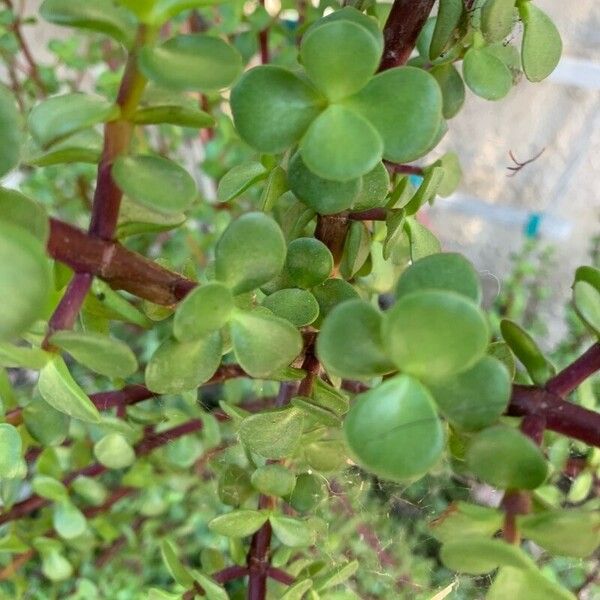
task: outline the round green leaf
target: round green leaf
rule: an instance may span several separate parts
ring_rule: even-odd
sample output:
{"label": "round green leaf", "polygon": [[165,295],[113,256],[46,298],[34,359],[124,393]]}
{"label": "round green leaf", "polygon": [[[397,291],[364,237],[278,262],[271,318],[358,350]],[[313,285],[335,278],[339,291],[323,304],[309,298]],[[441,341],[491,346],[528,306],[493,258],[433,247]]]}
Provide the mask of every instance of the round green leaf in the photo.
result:
{"label": "round green leaf", "polygon": [[65,557],[57,551],[53,551],[42,555],[42,573],[50,580],[55,582],[67,580],[73,575],[73,567]]}
{"label": "round green leaf", "polygon": [[196,288],[189,293],[179,305],[176,311],[173,323],[173,334],[179,341],[186,341],[198,338],[220,329],[227,323],[234,308],[234,301],[230,290],[223,284],[216,282],[210,282]]}
{"label": "round green leaf", "polygon": [[65,539],[72,539],[81,535],[85,532],[87,525],[85,517],[79,509],[69,501],[64,501],[55,505],[53,511],[53,526],[59,536]]}
{"label": "round green leaf", "polygon": [[361,177],[342,182],[334,181],[320,177],[307,168],[298,152],[290,161],[288,169],[288,182],[293,193],[301,200],[320,214],[332,214],[340,212],[350,207],[356,199],[362,188]]}
{"label": "round green leaf", "polygon": [[448,46],[457,27],[464,10],[464,5],[463,0],[440,0],[439,7],[432,36],[428,55],[431,60],[434,60],[440,56]]}
{"label": "round green leaf", "polygon": [[238,538],[249,536],[256,532],[268,520],[268,513],[252,510],[243,509],[230,512],[216,517],[208,523],[208,527],[212,532],[229,537]]}
{"label": "round green leaf", "polygon": [[289,365],[300,352],[302,348],[302,338],[296,327],[286,320],[276,316],[265,309],[258,309],[251,312],[236,311],[230,325],[231,339],[234,353],[239,364],[251,377],[264,378]]}
{"label": "round green leaf", "polygon": [[123,436],[118,433],[109,433],[100,439],[94,446],[94,454],[98,461],[105,466],[111,469],[121,469],[130,466],[135,460],[135,454],[134,450]]}
{"label": "round green leaf", "polygon": [[378,67],[381,55],[381,45],[367,29],[349,20],[338,20],[327,23],[309,30],[303,37],[300,49],[300,59],[308,75],[315,85],[319,89],[332,101],[344,98],[358,91],[365,86]]}
{"label": "round green leaf", "polygon": [[326,482],[324,478],[313,473],[301,473],[296,479],[295,487],[289,496],[288,501],[293,508],[300,512],[311,512],[321,503],[327,498],[328,492]]}
{"label": "round green leaf", "polygon": [[67,352],[78,362],[98,373],[110,377],[126,378],[134,373],[138,369],[137,359],[129,347],[122,341],[94,332],[59,331],[52,335],[51,342],[58,347]]}
{"label": "round green leaf", "polygon": [[350,379],[375,377],[394,370],[394,366],[385,353],[382,338],[382,328],[383,318],[381,313],[369,303],[363,300],[350,300],[339,305],[326,317],[317,340],[317,355],[327,370],[336,375]]}
{"label": "round green leaf", "polygon": [[359,298],[358,293],[354,287],[345,280],[336,278],[330,278],[320,285],[316,286],[311,290],[319,305],[319,317],[316,326],[319,326],[320,322],[339,304],[345,301]]}
{"label": "round green leaf", "polygon": [[481,28],[485,39],[489,42],[495,42],[503,40],[512,30],[515,19],[515,0],[487,0],[483,6],[481,12]]}
{"label": "round green leaf", "polygon": [[45,244],[48,238],[49,232],[49,221],[47,213],[41,205],[26,196],[15,190],[0,187],[0,221],[7,222],[26,230],[34,236],[40,243]]}
{"label": "round green leaf", "polygon": [[244,140],[259,151],[274,153],[282,152],[299,140],[306,130],[322,109],[324,101],[310,85],[289,71],[280,67],[266,65],[252,69],[244,74],[233,88],[231,95],[231,107],[236,128]]}
{"label": "round green leaf", "polygon": [[511,380],[507,370],[501,362],[489,356],[485,356],[469,369],[445,379],[428,381],[427,385],[442,413],[448,418],[450,422],[462,429],[470,431],[481,429],[494,423],[504,412],[509,402],[511,391]]}
{"label": "round green leaf", "polygon": [[479,49],[471,48],[465,55],[463,61],[463,74],[465,82],[473,92],[479,96],[488,100],[498,100],[506,96],[511,89],[513,84],[512,74],[506,65],[497,57],[485,49]]}
{"label": "round green leaf", "polygon": [[20,472],[22,459],[21,455],[22,447],[21,437],[15,427],[6,423],[0,423],[0,477],[5,478],[13,478]]}
{"label": "round green leaf", "polygon": [[305,164],[312,172],[323,178],[342,182],[357,178],[371,171],[382,158],[383,148],[383,139],[367,118],[361,116],[360,111],[340,105],[331,105],[313,121],[300,143],[300,153]]}
{"label": "round green leaf", "polygon": [[0,151],[0,177],[4,175],[18,164],[21,144],[20,117],[14,97],[7,87],[0,85],[0,135],[3,141]]}
{"label": "round green leaf", "polygon": [[49,265],[42,243],[27,231],[13,224],[0,220],[0,282],[0,303],[2,307],[0,318],[0,340],[10,340],[28,329],[44,312],[51,287],[51,277]]}
{"label": "round green leaf", "polygon": [[41,370],[38,382],[38,389],[43,399],[55,409],[74,418],[93,423],[100,421],[100,415],[96,407],[71,376],[64,361],[60,356],[56,355],[50,360],[46,364]]}
{"label": "round green leaf", "polygon": [[255,184],[268,176],[268,171],[260,162],[252,161],[235,166],[223,176],[219,182],[217,190],[217,199],[221,202],[226,202],[235,198]]}
{"label": "round green leaf", "polygon": [[285,261],[286,247],[283,233],[275,221],[263,213],[253,212],[246,214],[232,222],[223,233],[217,244],[215,252],[215,273],[218,280],[222,281],[231,288],[235,295],[253,290],[275,278],[281,271]]}
{"label": "round green leaf", "polygon": [[362,185],[357,195],[354,199],[352,206],[353,211],[363,211],[371,208],[383,206],[390,186],[390,180],[388,172],[383,163],[380,162],[368,173],[362,177]]}
{"label": "round green leaf", "polygon": [[522,41],[522,61],[523,69],[528,80],[535,82],[541,81],[550,75],[559,62],[562,51],[562,42],[559,32],[550,18],[539,8],[531,2],[519,2],[519,12],[524,25],[524,31]]}
{"label": "round green leaf", "polygon": [[219,38],[203,34],[177,35],[156,47],[148,46],[142,49],[139,58],[139,66],[144,75],[159,85],[172,90],[191,91],[203,91],[220,90],[230,85],[242,71],[242,57],[236,49]]}
{"label": "round green leaf", "polygon": [[305,288],[311,288],[324,282],[329,276],[333,268],[333,257],[327,246],[320,241],[314,238],[298,238],[289,243],[285,264],[286,272],[294,283],[300,287]]}
{"label": "round green leaf", "polygon": [[455,67],[449,63],[438,65],[430,70],[431,75],[436,79],[441,90],[443,98],[442,114],[445,119],[451,119],[457,114],[464,104],[465,98],[465,86],[462,78]]}
{"label": "round green leaf", "polygon": [[43,475],[37,475],[32,482],[32,490],[38,495],[42,497],[55,502],[68,501],[69,496],[68,491],[64,484],[60,481],[51,477]]}
{"label": "round green leaf", "polygon": [[120,156],[113,165],[111,173],[118,186],[131,200],[160,213],[167,214],[178,213],[188,208],[195,199],[197,192],[196,183],[190,174],[176,163],[162,157],[146,155]]}
{"label": "round green leaf", "polygon": [[107,497],[107,490],[105,486],[97,480],[87,476],[78,475],[71,485],[72,490],[87,502],[95,506],[99,506],[103,504]]}
{"label": "round green leaf", "polygon": [[440,127],[442,107],[442,94],[436,81],[432,76],[421,69],[410,67],[400,67],[387,70],[377,75],[358,93],[346,101],[345,105],[363,115],[376,129],[384,142],[383,158],[400,163],[412,161],[421,156],[429,150],[437,135]]}
{"label": "round green leaf", "polygon": [[531,600],[576,600],[576,596],[538,570],[533,568],[527,569],[506,566],[500,568],[486,594],[486,600],[503,600],[507,598]]}
{"label": "round green leaf", "polygon": [[478,303],[480,302],[482,293],[478,275],[472,264],[463,256],[457,253],[438,253],[419,259],[403,272],[396,287],[396,297],[400,298],[410,293],[422,290],[435,290],[456,292]]}
{"label": "round green leaf", "polygon": [[260,492],[267,495],[282,497],[291,493],[294,488],[296,481],[295,475],[288,469],[282,465],[274,464],[268,464],[259,468],[252,474],[251,481],[253,486]]}
{"label": "round green leaf", "polygon": [[73,93],[59,96],[54,96],[35,106],[30,113],[28,119],[28,126],[32,135],[42,147],[46,147],[72,134],[97,124],[113,120],[119,116],[120,110],[117,106],[100,97],[81,93]]}
{"label": "round green leaf", "polygon": [[145,381],[148,388],[153,391],[160,394],[177,393],[194,389],[209,379],[216,371],[221,361],[222,351],[222,341],[220,332],[215,332],[207,336],[187,342],[178,342],[172,339],[167,339],[159,346],[146,366],[145,375]]}
{"label": "round green leaf", "polygon": [[32,437],[44,446],[52,446],[61,444],[66,438],[68,434],[70,420],[68,416],[52,407],[51,405],[38,397],[35,397],[23,410],[23,419],[28,431]]}
{"label": "round green leaf", "polygon": [[262,306],[268,309],[277,316],[287,320],[297,327],[302,327],[310,324],[315,321],[319,313],[319,306],[315,298],[309,291],[295,288],[280,290],[270,295],[263,301]]}
{"label": "round green leaf", "polygon": [[235,464],[227,465],[225,470],[219,476],[217,491],[219,498],[223,503],[232,506],[240,506],[254,491],[250,479],[246,470]]}
{"label": "round green leaf", "polygon": [[414,478],[423,475],[439,461],[444,447],[444,435],[442,425],[436,413],[434,402],[425,388],[417,381],[406,375],[400,375],[388,380],[366,393],[358,395],[345,419],[344,430],[349,447],[359,463],[367,470],[383,478],[398,481]]}
{"label": "round green leaf", "polygon": [[498,425],[484,430],[473,438],[468,448],[466,458],[469,469],[478,477],[496,487],[503,489],[534,489],[543,483],[547,475],[547,464],[541,451],[531,440],[516,429],[502,425]]}
{"label": "round green leaf", "polygon": [[573,288],[573,295],[574,303],[577,313],[581,318],[596,334],[600,336],[600,290],[586,281],[581,280],[576,282]]}
{"label": "round green leaf", "polygon": [[488,343],[489,332],[484,313],[470,300],[453,292],[433,290],[423,290],[401,297],[386,315],[382,325],[383,338],[390,357],[401,370],[418,377],[445,377],[467,369],[478,361],[484,354]]}
{"label": "round green leaf", "polygon": [[313,545],[315,536],[314,532],[307,523],[295,518],[282,515],[272,515],[269,519],[273,532],[280,542],[286,546],[293,547],[303,547]]}

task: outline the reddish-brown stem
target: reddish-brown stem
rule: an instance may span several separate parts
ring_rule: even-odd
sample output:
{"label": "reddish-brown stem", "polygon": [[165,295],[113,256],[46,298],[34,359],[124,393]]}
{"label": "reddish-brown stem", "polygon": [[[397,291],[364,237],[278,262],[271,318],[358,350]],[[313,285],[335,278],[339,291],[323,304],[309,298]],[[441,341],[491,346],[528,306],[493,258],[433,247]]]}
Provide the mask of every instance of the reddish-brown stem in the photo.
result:
{"label": "reddish-brown stem", "polygon": [[34,557],[36,553],[34,549],[30,549],[25,552],[17,555],[7,566],[0,570],[0,581],[4,581],[9,579],[13,577],[26,563]]}
{"label": "reddish-brown stem", "polygon": [[546,419],[544,415],[534,414],[523,416],[520,426],[522,433],[531,439],[538,446],[542,444],[545,428],[546,430]]}
{"label": "reddish-brown stem", "polygon": [[388,161],[384,161],[385,165],[390,172],[395,173],[413,175],[417,175],[422,176],[424,173],[424,169],[418,166],[395,163]]}
{"label": "reddish-brown stem", "polygon": [[550,392],[559,396],[564,396],[568,394],[578,387],[582,382],[600,369],[600,343],[594,343],[585,353],[547,382],[546,389]]}
{"label": "reddish-brown stem", "polygon": [[[268,37],[268,28],[259,31],[258,38],[260,53],[261,64],[268,64],[270,61],[270,57]],[[259,0],[264,9],[265,0]]]}
{"label": "reddish-brown stem", "polygon": [[295,582],[296,578],[295,577],[280,569],[270,566],[267,570],[267,576],[285,585],[291,585]]}
{"label": "reddish-brown stem", "polygon": [[216,573],[211,576],[217,583],[222,584],[244,577],[249,573],[247,567],[234,565],[225,568]]}
{"label": "reddish-brown stem", "polygon": [[334,260],[334,270],[336,273],[343,254],[344,244],[349,225],[348,220],[348,216],[345,212],[333,215],[319,215],[317,219],[317,224],[315,233],[315,237],[326,245],[332,253]]}
{"label": "reddish-brown stem", "polygon": [[[253,536],[248,554],[247,561],[249,577],[248,586],[248,600],[265,600],[266,596],[266,590],[267,576],[270,558],[269,554],[272,534],[272,529],[268,520]],[[271,509],[274,505],[274,498],[269,496],[261,495],[259,499],[259,509]]]}
{"label": "reddish-brown stem", "polygon": [[427,19],[436,0],[394,0],[393,4],[383,31],[384,39],[384,49],[379,69],[381,71],[402,65],[407,62],[414,47],[419,34]]}
{"label": "reddish-brown stem", "polygon": [[367,210],[358,212],[349,213],[348,217],[350,220],[365,221],[385,221],[387,217],[387,209],[383,208],[375,208]]}
{"label": "reddish-brown stem", "polygon": [[518,544],[520,541],[520,535],[517,524],[517,516],[523,514],[529,513],[531,508],[531,498],[529,492],[520,490],[515,490],[511,491],[507,491],[504,496],[501,504],[505,514],[503,528],[503,536],[506,541],[512,544]]}

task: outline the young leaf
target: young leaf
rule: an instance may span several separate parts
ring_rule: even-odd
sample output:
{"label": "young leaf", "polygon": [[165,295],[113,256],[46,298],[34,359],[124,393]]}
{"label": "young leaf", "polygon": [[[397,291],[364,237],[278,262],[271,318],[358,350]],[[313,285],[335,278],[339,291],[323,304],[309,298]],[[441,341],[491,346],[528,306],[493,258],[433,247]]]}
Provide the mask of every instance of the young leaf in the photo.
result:
{"label": "young leaf", "polygon": [[323,574],[315,578],[314,582],[314,586],[319,592],[339,585],[345,582],[357,572],[359,568],[359,564],[358,560],[355,560],[337,565]]}
{"label": "young leaf", "polygon": [[21,138],[21,131],[19,126],[20,118],[14,97],[7,87],[0,85],[0,130],[3,142],[0,152],[0,177],[4,176],[7,172],[13,169],[17,165],[20,156]]}
{"label": "young leaf", "polygon": [[266,522],[269,517],[268,513],[252,510],[243,509],[230,512],[216,517],[208,523],[209,530],[215,533],[229,537],[240,538],[252,535]]}
{"label": "young leaf", "polygon": [[466,53],[463,60],[463,74],[465,82],[474,93],[483,98],[489,100],[498,100],[506,96],[512,88],[513,83],[512,74],[506,65],[498,58],[484,48],[481,49],[471,48]]}
{"label": "young leaf", "polygon": [[46,147],[77,132],[97,124],[113,120],[119,116],[120,110],[117,106],[100,97],[81,93],[74,93],[52,97],[35,106],[30,113],[28,119],[28,124],[31,134],[42,147]]}
{"label": "young leaf", "polygon": [[124,436],[118,433],[109,433],[100,439],[94,446],[94,454],[98,461],[105,466],[111,469],[121,469],[130,466],[135,460],[135,454],[134,450],[127,441]]}
{"label": "young leaf", "polygon": [[272,515],[269,519],[273,532],[282,544],[291,547],[304,547],[313,545],[315,541],[315,537],[314,533],[306,522],[301,521],[298,519],[282,515]]}
{"label": "young leaf", "polygon": [[260,162],[252,161],[235,166],[224,175],[219,182],[217,190],[217,199],[221,202],[227,202],[233,200],[254,185],[268,176],[268,171]]}
{"label": "young leaf", "polygon": [[481,12],[481,27],[483,35],[488,42],[497,42],[503,40],[512,30],[515,19],[515,0],[487,0],[483,6]]}
{"label": "young leaf", "polygon": [[405,223],[405,228],[408,234],[410,245],[410,259],[414,262],[424,257],[441,252],[441,245],[439,241],[432,232],[412,217],[407,217]]}
{"label": "young leaf", "polygon": [[373,208],[383,206],[390,186],[390,180],[388,172],[383,163],[380,162],[368,173],[362,177],[362,185],[352,204],[352,210],[357,212]]}
{"label": "young leaf", "polygon": [[150,106],[137,109],[132,118],[133,122],[140,125],[153,124],[162,124],[164,123],[197,129],[211,127],[215,124],[214,118],[209,114],[203,111],[193,108],[177,105],[161,105],[159,106]]}
{"label": "young leaf", "polygon": [[213,91],[223,89],[232,83],[242,71],[242,57],[235,48],[217,37],[203,34],[188,34],[173,37],[156,47],[147,46],[142,49],[139,58],[139,66],[144,75],[159,85],[171,90],[190,91]]}
{"label": "young leaf", "polygon": [[302,434],[303,424],[303,417],[301,412],[294,408],[271,410],[248,416],[240,423],[239,434],[242,441],[250,450],[266,458],[273,459],[279,459],[284,458],[292,454],[298,445]]}
{"label": "young leaf", "polygon": [[328,409],[316,404],[309,398],[299,396],[292,398],[290,404],[295,407],[304,412],[305,415],[311,419],[328,427],[339,427],[341,421],[338,416]]}
{"label": "young leaf", "polygon": [[309,291],[295,288],[279,290],[270,295],[263,301],[262,305],[278,317],[288,320],[297,327],[302,327],[310,324],[315,321],[319,313],[319,306],[315,298]]}
{"label": "young leaf", "polygon": [[479,430],[494,423],[504,412],[509,402],[511,391],[511,380],[505,366],[499,361],[489,356],[484,356],[471,368],[448,378],[427,381],[427,386],[441,411],[448,419],[452,423],[460,428],[468,431]]}
{"label": "young leaf", "polygon": [[215,332],[205,337],[186,342],[178,342],[172,339],[167,339],[159,346],[146,366],[145,375],[145,382],[149,389],[160,394],[179,393],[196,388],[209,379],[216,371],[221,361],[222,351],[222,341],[220,332]]}
{"label": "young leaf", "polygon": [[300,600],[304,597],[305,593],[311,589],[313,584],[311,579],[303,579],[292,584],[285,592],[281,597],[281,600]]}
{"label": "young leaf", "polygon": [[234,308],[234,301],[229,288],[219,282],[210,282],[196,288],[189,293],[179,305],[175,313],[173,324],[173,334],[180,341],[187,341],[199,338],[222,328],[228,321]]}
{"label": "young leaf", "polygon": [[535,82],[541,81],[550,75],[559,62],[562,51],[562,42],[559,32],[550,18],[539,8],[531,2],[518,2],[520,16],[523,22],[524,30],[522,41],[522,59],[523,69],[528,80]]}
{"label": "young leaf", "polygon": [[342,257],[340,264],[340,272],[345,279],[350,279],[358,272],[368,259],[370,253],[371,237],[370,233],[364,222],[356,221],[351,221],[346,237]]}
{"label": "young leaf", "polygon": [[224,588],[216,583],[215,581],[208,576],[195,570],[193,572],[194,578],[200,585],[204,591],[207,600],[229,600],[229,596]]}
{"label": "young leaf", "polygon": [[444,513],[429,524],[430,530],[436,539],[443,543],[465,537],[491,537],[502,527],[503,519],[503,514],[500,510],[459,501],[450,505]]}
{"label": "young leaf", "polygon": [[281,272],[285,260],[286,248],[284,236],[276,222],[264,213],[252,212],[245,214],[231,223],[223,233],[217,244],[215,252],[215,270],[216,278],[229,286],[235,295],[253,290],[275,278]]}
{"label": "young leaf", "polygon": [[161,554],[164,562],[171,575],[178,584],[185,588],[189,588],[192,586],[194,579],[190,572],[181,562],[177,555],[177,553],[173,543],[168,539],[164,539],[161,545]]}
{"label": "young leaf", "polygon": [[383,158],[400,163],[413,161],[428,151],[439,131],[441,121],[442,95],[436,80],[422,69],[411,67],[400,67],[387,70],[377,75],[359,92],[344,103],[348,107],[363,115],[375,127],[384,142]]}
{"label": "young leaf", "polygon": [[133,374],[138,368],[136,357],[129,347],[122,341],[94,332],[59,331],[53,334],[49,341],[70,354],[78,362],[98,373],[110,377],[126,378]]}
{"label": "young leaf", "polygon": [[282,497],[286,496],[292,492],[296,483],[296,478],[292,471],[281,465],[275,464],[268,464],[259,468],[252,474],[251,479],[252,485],[260,492],[267,495],[277,496]]}
{"label": "young leaf", "polygon": [[251,481],[246,470],[235,464],[231,464],[226,467],[219,477],[217,491],[219,499],[225,504],[232,506],[239,506],[244,503],[246,499],[252,495],[254,491],[252,487]]}
{"label": "young leaf", "polygon": [[67,489],[64,484],[60,481],[51,477],[43,475],[37,475],[32,482],[32,490],[38,495],[54,502],[64,502],[68,501],[69,497]]}
{"label": "young leaf", "polygon": [[448,47],[462,15],[464,10],[464,5],[463,0],[440,0],[439,7],[432,36],[428,55],[431,60],[438,58]]}
{"label": "young leaf", "polygon": [[251,69],[242,76],[231,91],[231,107],[236,128],[246,142],[261,152],[280,153],[300,139],[310,124],[320,113],[324,101],[314,88],[291,72],[280,67],[268,65]]}
{"label": "young leaf", "polygon": [[342,105],[332,104],[323,111],[311,124],[300,142],[300,151],[303,161],[310,170],[321,178],[342,182],[357,178],[371,171],[381,159],[384,147],[382,137],[375,127],[358,110]]}
{"label": "young leaf", "polygon": [[69,561],[58,551],[47,552],[42,554],[42,572],[50,581],[57,582],[67,580],[72,576],[73,568]]}
{"label": "young leaf", "polygon": [[546,462],[540,449],[527,437],[518,430],[504,425],[497,425],[482,431],[473,438],[468,448],[466,458],[469,469],[478,477],[490,484],[501,489],[534,489],[543,483],[546,478],[548,470]]}
{"label": "young leaf", "polygon": [[87,522],[85,517],[81,511],[73,504],[68,500],[57,503],[53,509],[53,527],[61,538],[69,540],[77,537],[83,534],[87,527]]}
{"label": "young leaf", "polygon": [[335,101],[349,96],[365,86],[378,67],[381,55],[381,40],[377,40],[367,29],[349,20],[335,20],[310,29],[303,37],[300,49],[300,59],[309,77],[318,89],[324,92],[330,101]]}
{"label": "young leaf", "polygon": [[140,155],[136,156],[123,156],[118,158],[113,165],[111,173],[118,186],[131,200],[160,213],[167,214],[179,213],[187,209],[194,200],[197,194],[197,189],[195,181],[187,171],[174,162],[158,156]]}
{"label": "young leaf", "polygon": [[45,401],[57,410],[74,418],[93,423],[100,421],[100,414],[95,406],[71,376],[64,361],[60,356],[56,355],[42,368],[38,381],[38,390]]}
{"label": "young leaf", "polygon": [[5,478],[13,478],[20,472],[22,459],[21,455],[22,447],[21,437],[15,427],[6,423],[0,423],[0,477]]}
{"label": "young leaf", "polygon": [[327,498],[328,492],[324,477],[312,473],[301,473],[296,479],[296,484],[293,490],[287,499],[290,504],[296,511],[308,513],[312,511]]}
{"label": "young leaf", "polygon": [[364,468],[382,478],[396,481],[400,481],[422,476],[439,461],[444,445],[444,434],[441,422],[437,416],[433,400],[426,389],[417,380],[405,375],[399,375],[386,381],[368,392],[357,396],[345,419],[344,430],[348,446],[357,460]]}
{"label": "young leaf", "polygon": [[330,275],[333,268],[333,257],[327,246],[317,239],[304,237],[293,240],[288,246],[285,264],[286,271],[293,283],[302,288],[311,288],[324,282]]}
{"label": "young leaf", "polygon": [[0,340],[9,341],[25,331],[43,314],[51,287],[51,277],[49,265],[42,244],[27,231],[15,225],[0,220],[0,282],[0,302],[2,309],[0,316]]}
{"label": "young leaf", "polygon": [[586,281],[580,280],[575,283],[573,287],[573,299],[576,311],[580,317],[596,335],[600,336],[600,287],[595,287]]}
{"label": "young leaf", "polygon": [[434,290],[421,290],[402,296],[385,315],[382,325],[382,335],[390,357],[397,366],[407,373],[420,377],[443,378],[465,370],[477,362],[485,353],[489,336],[488,326],[484,314],[472,301],[454,292]]}
{"label": "young leaf", "polygon": [[350,300],[339,305],[326,317],[317,340],[317,355],[327,370],[338,376],[351,379],[375,377],[393,371],[394,366],[385,352],[382,338],[383,318],[381,312],[364,300]]}

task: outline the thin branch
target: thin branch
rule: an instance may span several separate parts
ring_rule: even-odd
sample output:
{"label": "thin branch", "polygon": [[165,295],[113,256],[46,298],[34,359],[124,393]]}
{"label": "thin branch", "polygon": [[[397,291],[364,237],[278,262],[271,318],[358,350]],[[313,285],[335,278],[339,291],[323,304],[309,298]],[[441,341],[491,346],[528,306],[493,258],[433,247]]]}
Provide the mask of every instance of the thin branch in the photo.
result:
{"label": "thin branch", "polygon": [[296,580],[296,578],[288,573],[282,570],[275,567],[270,566],[267,570],[267,576],[278,582],[288,586],[293,584]]}
{"label": "thin branch", "polygon": [[581,356],[546,383],[546,389],[553,394],[564,397],[578,387],[584,381],[600,369],[600,343],[595,343]]}
{"label": "thin branch", "polygon": [[248,571],[247,567],[237,565],[233,565],[225,568],[218,572],[212,575],[211,578],[218,583],[222,584],[244,577],[248,575]]}
{"label": "thin branch", "polygon": [[422,176],[424,173],[424,169],[418,166],[395,163],[385,160],[384,159],[384,164],[390,173],[395,173],[411,175],[415,175]]}
{"label": "thin branch", "polygon": [[[258,41],[259,45],[260,53],[261,64],[267,64],[270,62],[269,41],[269,31],[268,27],[259,32],[258,37]],[[260,4],[264,9],[265,0],[260,0]]]}
{"label": "thin branch", "polygon": [[509,150],[509,156],[513,162],[515,166],[508,166],[507,169],[512,172],[507,177],[512,177],[522,170],[526,165],[530,164],[538,159],[544,152],[546,148],[542,148],[539,152],[529,159],[522,162],[517,160],[513,154],[512,150]]}
{"label": "thin branch", "polygon": [[49,320],[48,327],[48,332],[44,346],[46,349],[50,349],[50,344],[47,340],[55,331],[66,329],[71,329],[74,325],[84,301],[91,287],[93,280],[91,273],[79,272],[74,275],[69,284],[60,302]]}

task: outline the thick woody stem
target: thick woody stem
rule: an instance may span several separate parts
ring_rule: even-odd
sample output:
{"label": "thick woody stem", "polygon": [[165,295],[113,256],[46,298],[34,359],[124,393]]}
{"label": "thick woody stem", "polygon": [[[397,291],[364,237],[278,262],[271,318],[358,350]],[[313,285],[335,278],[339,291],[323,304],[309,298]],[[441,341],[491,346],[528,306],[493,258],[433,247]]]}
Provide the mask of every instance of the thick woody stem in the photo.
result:
{"label": "thick woody stem", "polygon": [[600,343],[595,343],[581,356],[570,365],[547,382],[546,389],[552,393],[563,397],[578,387],[582,382],[600,369]]}
{"label": "thick woody stem", "polygon": [[[272,529],[268,520],[253,536],[248,554],[247,561],[249,575],[248,588],[248,600],[265,600],[266,596],[266,592],[267,576],[270,565],[270,548],[272,533]],[[259,504],[258,508],[267,510],[274,507],[274,498],[270,496],[261,495],[259,499]]]}

